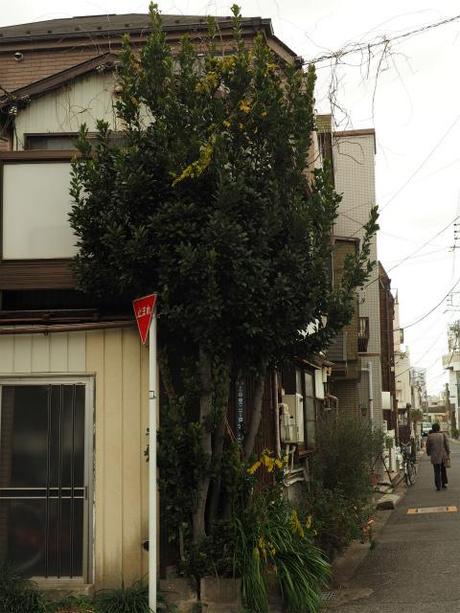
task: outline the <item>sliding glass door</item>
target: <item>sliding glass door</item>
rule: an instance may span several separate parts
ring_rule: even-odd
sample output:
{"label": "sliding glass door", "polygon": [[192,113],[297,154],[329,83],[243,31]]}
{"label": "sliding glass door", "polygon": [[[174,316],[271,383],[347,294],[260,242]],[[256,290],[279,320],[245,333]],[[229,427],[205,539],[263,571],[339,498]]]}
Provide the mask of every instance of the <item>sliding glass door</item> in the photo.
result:
{"label": "sliding glass door", "polygon": [[7,562],[29,577],[84,578],[87,573],[88,545],[88,430],[88,389],[85,383],[30,384],[1,384],[0,427],[0,562]]}

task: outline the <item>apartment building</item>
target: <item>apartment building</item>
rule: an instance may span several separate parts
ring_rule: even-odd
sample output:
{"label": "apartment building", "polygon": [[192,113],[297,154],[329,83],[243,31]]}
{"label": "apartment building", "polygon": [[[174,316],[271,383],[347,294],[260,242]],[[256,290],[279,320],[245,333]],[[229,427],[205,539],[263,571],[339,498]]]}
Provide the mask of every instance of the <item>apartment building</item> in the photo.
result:
{"label": "apartment building", "polygon": [[[333,363],[330,389],[332,394],[337,397],[340,410],[359,415],[368,420],[376,427],[382,427],[384,419],[389,417],[388,413],[383,414],[384,404],[389,399],[382,395],[381,326],[379,273],[376,236],[372,240],[370,257],[376,264],[366,285],[356,296],[356,307],[352,320],[335,339],[328,352],[328,357]],[[334,231],[333,276],[339,279],[345,255],[357,249],[364,235],[364,226],[368,220],[371,208],[375,205],[375,133],[373,129],[342,131],[333,131],[330,116],[319,116],[317,123],[321,150],[324,158],[329,160],[332,166],[336,192],[342,195]],[[391,410],[391,404],[385,410]]]}

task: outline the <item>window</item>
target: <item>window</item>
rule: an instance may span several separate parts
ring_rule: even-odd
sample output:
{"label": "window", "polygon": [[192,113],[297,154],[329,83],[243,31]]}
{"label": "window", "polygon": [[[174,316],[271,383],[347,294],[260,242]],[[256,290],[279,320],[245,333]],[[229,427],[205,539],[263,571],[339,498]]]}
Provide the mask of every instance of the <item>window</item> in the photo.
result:
{"label": "window", "polygon": [[70,150],[75,149],[75,142],[78,136],[76,133],[74,134],[50,134],[26,135],[25,140],[25,149],[30,150]]}
{"label": "window", "polygon": [[[77,148],[75,144],[78,137],[78,133],[47,133],[43,134],[25,134],[25,149],[30,150],[48,150],[52,151],[63,150],[73,150]],[[118,132],[110,133],[109,142],[112,146],[120,146],[124,144],[126,140],[125,134]],[[96,143],[96,134],[92,133],[87,135],[91,143]]]}
{"label": "window", "polygon": [[32,157],[26,160],[4,161],[2,183],[2,260],[70,258],[76,254],[75,237],[69,224],[68,215],[71,209],[70,184],[70,160],[65,158],[61,161],[34,159]]}

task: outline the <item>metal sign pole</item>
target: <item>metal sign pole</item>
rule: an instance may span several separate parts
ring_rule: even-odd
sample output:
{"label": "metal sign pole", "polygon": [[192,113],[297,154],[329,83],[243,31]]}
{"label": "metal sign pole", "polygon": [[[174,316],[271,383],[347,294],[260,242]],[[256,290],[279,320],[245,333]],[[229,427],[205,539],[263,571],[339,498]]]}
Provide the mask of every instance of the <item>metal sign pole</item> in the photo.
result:
{"label": "metal sign pole", "polygon": [[155,309],[151,320],[149,332],[149,607],[152,612],[156,612],[157,596],[157,324],[156,309]]}

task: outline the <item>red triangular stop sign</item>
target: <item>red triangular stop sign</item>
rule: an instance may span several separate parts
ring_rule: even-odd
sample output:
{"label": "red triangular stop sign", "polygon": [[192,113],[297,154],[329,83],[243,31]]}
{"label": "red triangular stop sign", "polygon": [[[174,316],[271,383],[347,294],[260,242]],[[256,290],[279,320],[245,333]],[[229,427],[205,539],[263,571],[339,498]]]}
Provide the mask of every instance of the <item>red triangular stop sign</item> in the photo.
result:
{"label": "red triangular stop sign", "polygon": [[153,316],[158,294],[152,294],[133,300],[133,307],[142,343],[145,344],[147,340],[150,324]]}

